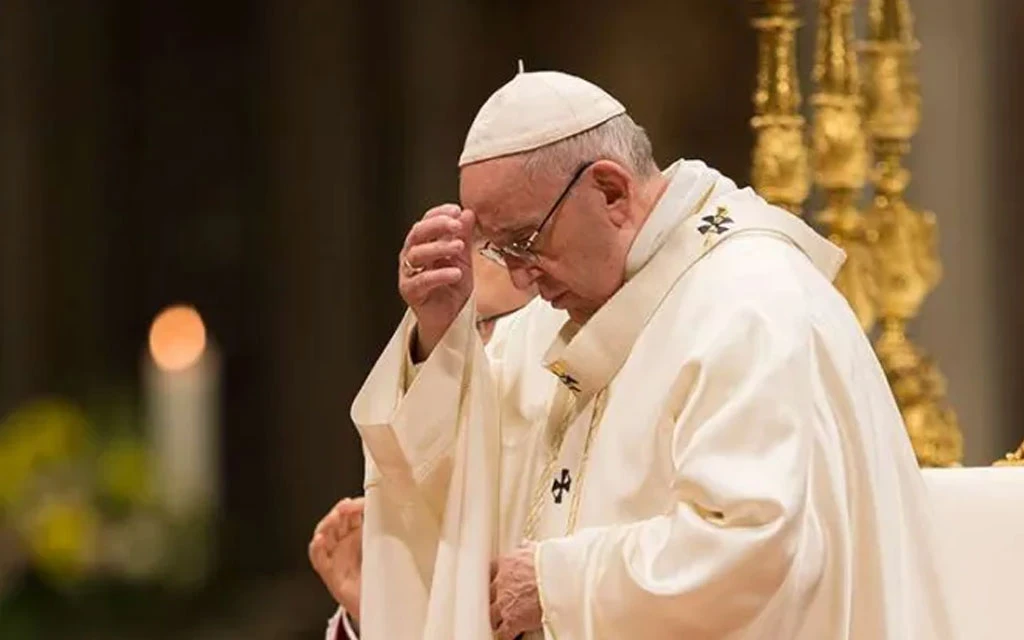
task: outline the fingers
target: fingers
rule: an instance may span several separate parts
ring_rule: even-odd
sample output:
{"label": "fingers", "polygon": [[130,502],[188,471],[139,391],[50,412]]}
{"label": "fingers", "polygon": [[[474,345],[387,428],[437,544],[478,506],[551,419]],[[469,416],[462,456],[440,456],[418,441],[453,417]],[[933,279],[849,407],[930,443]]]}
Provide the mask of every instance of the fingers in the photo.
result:
{"label": "fingers", "polygon": [[[399,289],[404,299],[411,304],[423,301],[435,289],[456,284],[463,278],[463,272],[456,264],[466,248],[466,242],[458,236],[462,230],[461,211],[455,205],[446,205],[428,211],[424,218],[414,225],[407,236],[405,246],[399,257],[400,267]],[[425,270],[415,274],[408,274],[406,263]]]}
{"label": "fingers", "polygon": [[337,545],[338,539],[335,532],[337,528],[334,522],[334,518],[330,515],[323,519],[314,532],[313,541],[320,540],[319,544],[323,545],[325,552],[329,555],[332,553]]}
{"label": "fingers", "polygon": [[338,548],[330,557],[331,564],[346,575],[358,575],[361,571],[362,560],[361,553],[362,544],[360,539],[349,539],[345,543],[341,544]]}
{"label": "fingers", "polygon": [[543,617],[538,595],[536,589],[532,561],[523,558],[532,553],[533,543],[524,543],[514,554],[491,561],[490,570],[489,616],[492,630],[496,631],[498,638],[514,640],[524,631],[541,627]]}
{"label": "fingers", "polygon": [[404,251],[414,246],[439,240],[458,237],[462,229],[462,224],[459,218],[448,215],[437,215],[433,217],[426,217],[413,225],[406,237]]}
{"label": "fingers", "polygon": [[360,524],[361,507],[355,507],[352,499],[345,499],[338,504],[333,511],[336,518],[336,526],[341,529],[343,533],[356,527]]}
{"label": "fingers", "polygon": [[316,534],[310,543],[308,549],[309,560],[316,571],[320,572],[329,564],[329,556],[326,538],[321,534]]}
{"label": "fingers", "polygon": [[428,267],[442,261],[449,261],[459,257],[465,248],[465,244],[461,238],[443,239],[413,245],[406,249],[403,259],[417,267]]}
{"label": "fingers", "polygon": [[355,500],[348,498],[340,500],[319,522],[314,531],[314,537],[321,536],[328,555],[330,555],[339,542],[355,530],[360,528],[362,523],[363,498]]}
{"label": "fingers", "polygon": [[347,498],[339,502],[338,507],[342,512],[349,513],[357,513],[361,514],[364,510],[365,498],[361,496],[354,498]]}
{"label": "fingers", "polygon": [[472,246],[474,242],[475,226],[476,222],[475,218],[475,214],[472,210],[466,209],[462,209],[459,215],[460,229],[459,236],[467,245]]}
{"label": "fingers", "polygon": [[361,528],[363,522],[364,504],[364,498],[360,497],[353,499],[345,500],[336,507],[336,509],[343,522],[343,527],[348,533]]}
{"label": "fingers", "polygon": [[338,534],[337,543],[338,546],[346,545],[349,546],[361,546],[362,534],[362,526],[357,526],[346,530]]}
{"label": "fingers", "polygon": [[492,630],[496,630],[501,622],[500,608],[497,602],[497,586],[496,582],[498,563],[497,559],[492,559],[490,563],[490,583],[489,587],[490,619]]}
{"label": "fingers", "polygon": [[490,605],[490,624],[492,630],[498,630],[502,623],[502,618],[500,608],[496,602],[492,601]]}
{"label": "fingers", "polygon": [[425,213],[422,219],[426,219],[441,216],[446,216],[458,219],[462,210],[458,204],[447,203],[433,207]]}
{"label": "fingers", "polygon": [[404,299],[411,303],[424,300],[431,292],[440,287],[453,285],[461,280],[463,276],[462,270],[457,267],[443,267],[435,269],[429,269],[412,277],[404,278],[401,282],[399,287]]}
{"label": "fingers", "polygon": [[518,636],[515,630],[511,627],[505,624],[503,624],[496,629],[497,635],[498,640],[515,640]]}
{"label": "fingers", "polygon": [[356,510],[357,510],[357,504],[362,504],[357,502],[357,499],[349,498],[344,498],[335,505],[334,509],[338,514],[346,515]]}
{"label": "fingers", "polygon": [[428,266],[439,260],[455,258],[461,254],[466,246],[472,245],[475,216],[472,211],[460,209],[457,205],[442,205],[427,212],[422,219],[413,225],[406,237],[401,256],[415,266]]}

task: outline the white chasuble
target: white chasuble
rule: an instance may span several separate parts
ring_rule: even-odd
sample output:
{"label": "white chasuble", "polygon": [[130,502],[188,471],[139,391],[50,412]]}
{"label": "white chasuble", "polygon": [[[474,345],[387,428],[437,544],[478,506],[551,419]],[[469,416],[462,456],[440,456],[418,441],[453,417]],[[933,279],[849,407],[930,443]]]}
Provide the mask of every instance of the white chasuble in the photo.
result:
{"label": "white chasuble", "polygon": [[844,255],[799,220],[699,163],[681,162],[668,169],[670,184],[636,240],[627,263],[627,282],[582,328],[538,299],[495,332],[485,353],[474,332],[471,301],[428,360],[411,373],[407,356],[414,319],[407,315],[355,401],[352,415],[362,435],[367,461],[362,614],[363,640],[482,640],[492,637],[487,624],[490,560],[529,539],[538,540],[535,558],[545,622],[534,636],[557,640],[720,638],[906,640],[951,638],[922,479],[884,375],[846,300],[830,285]]}

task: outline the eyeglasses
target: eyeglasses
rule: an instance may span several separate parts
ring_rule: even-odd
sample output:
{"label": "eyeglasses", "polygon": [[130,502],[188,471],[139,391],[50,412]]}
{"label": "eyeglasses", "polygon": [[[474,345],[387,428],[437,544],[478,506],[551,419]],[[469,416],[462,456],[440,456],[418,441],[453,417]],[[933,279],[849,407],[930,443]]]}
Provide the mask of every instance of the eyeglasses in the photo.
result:
{"label": "eyeglasses", "polygon": [[531,264],[536,262],[538,255],[531,249],[547,223],[554,215],[568,195],[573,187],[588,168],[596,162],[590,161],[579,166],[568,183],[540,223],[529,236],[522,240],[516,241],[504,246],[499,246],[487,240],[479,250],[481,255],[503,266],[507,267],[509,259]]}

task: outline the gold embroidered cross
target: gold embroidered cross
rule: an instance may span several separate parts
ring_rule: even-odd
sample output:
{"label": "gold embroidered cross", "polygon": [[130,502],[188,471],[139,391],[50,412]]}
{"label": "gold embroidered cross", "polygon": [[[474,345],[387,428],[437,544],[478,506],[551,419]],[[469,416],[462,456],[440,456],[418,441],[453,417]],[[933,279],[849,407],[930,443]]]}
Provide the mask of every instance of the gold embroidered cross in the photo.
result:
{"label": "gold embroidered cross", "polygon": [[561,361],[550,364],[549,369],[571,392],[578,393],[582,390],[581,389],[577,380],[567,372],[565,365]]}
{"label": "gold embroidered cross", "polygon": [[727,209],[723,206],[719,206],[715,214],[702,217],[700,221],[704,222],[697,229],[700,234],[705,236],[706,242],[715,237],[729,230],[729,226],[735,223],[728,215]]}
{"label": "gold embroidered cross", "polygon": [[570,473],[568,469],[562,468],[560,476],[555,478],[551,489],[555,504],[561,504],[563,499],[563,495],[569,492],[572,484]]}

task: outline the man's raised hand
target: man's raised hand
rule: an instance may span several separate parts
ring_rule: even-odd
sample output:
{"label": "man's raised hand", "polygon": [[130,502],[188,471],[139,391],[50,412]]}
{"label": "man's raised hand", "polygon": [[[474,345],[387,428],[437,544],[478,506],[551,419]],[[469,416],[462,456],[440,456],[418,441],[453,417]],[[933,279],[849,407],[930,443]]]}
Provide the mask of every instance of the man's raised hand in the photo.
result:
{"label": "man's raised hand", "polygon": [[409,231],[399,257],[399,292],[417,318],[416,360],[426,359],[470,298],[473,288],[472,261],[471,257],[473,227],[476,219],[471,211],[461,209],[458,205],[448,204],[430,209]]}

